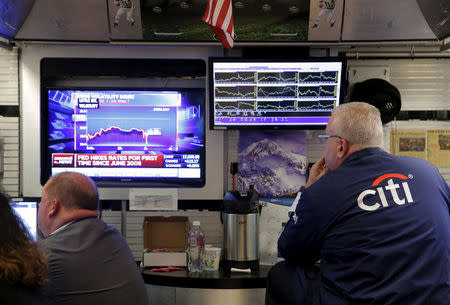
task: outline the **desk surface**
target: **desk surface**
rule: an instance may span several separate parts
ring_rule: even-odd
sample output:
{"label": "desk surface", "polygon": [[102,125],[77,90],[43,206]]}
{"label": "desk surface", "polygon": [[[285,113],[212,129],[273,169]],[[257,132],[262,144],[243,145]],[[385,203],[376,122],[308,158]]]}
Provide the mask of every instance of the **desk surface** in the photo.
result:
{"label": "desk surface", "polygon": [[225,289],[240,289],[265,288],[267,275],[272,266],[268,265],[260,265],[259,271],[249,273],[233,272],[226,274],[222,270],[214,271],[204,271],[200,273],[192,273],[185,270],[181,271],[161,272],[151,272],[149,268],[141,268],[141,273],[146,284],[175,287],[194,288]]}

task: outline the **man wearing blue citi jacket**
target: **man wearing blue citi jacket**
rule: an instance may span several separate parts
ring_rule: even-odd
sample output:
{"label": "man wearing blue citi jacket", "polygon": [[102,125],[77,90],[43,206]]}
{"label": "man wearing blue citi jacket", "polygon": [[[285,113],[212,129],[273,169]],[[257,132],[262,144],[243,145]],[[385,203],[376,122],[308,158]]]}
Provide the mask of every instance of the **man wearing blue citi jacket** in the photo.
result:
{"label": "man wearing blue citi jacket", "polygon": [[[383,132],[379,111],[369,104],[353,102],[339,106],[333,113],[322,139],[326,139],[324,156],[312,167],[310,175],[295,212],[278,241],[279,253],[287,260],[274,266],[268,276],[266,304],[329,304],[418,305],[423,304],[450,305],[450,188],[436,167],[425,161],[413,158],[395,156],[383,151]],[[320,259],[320,271],[310,267]]]}

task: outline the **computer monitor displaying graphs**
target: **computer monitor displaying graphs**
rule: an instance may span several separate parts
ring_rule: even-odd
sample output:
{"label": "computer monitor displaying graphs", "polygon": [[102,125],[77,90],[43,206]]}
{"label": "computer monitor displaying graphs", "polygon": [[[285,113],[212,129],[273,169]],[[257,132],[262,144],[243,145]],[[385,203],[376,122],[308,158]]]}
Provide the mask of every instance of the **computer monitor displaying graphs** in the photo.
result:
{"label": "computer monitor displaying graphs", "polygon": [[99,186],[189,187],[202,187],[205,182],[205,90],[201,88],[171,89],[132,89],[46,88],[42,104],[43,114],[41,184],[45,183],[51,175],[66,171],[76,171],[91,177]]}
{"label": "computer monitor displaying graphs", "polygon": [[284,129],[292,128],[305,129],[324,128],[331,115],[331,111],[341,103],[343,89],[342,85],[345,72],[345,61],[341,58],[328,58],[288,59],[284,60],[233,58],[209,58],[210,105],[210,128],[215,129],[227,129],[250,128],[271,129],[275,128]]}
{"label": "computer monitor displaying graphs", "polygon": [[37,213],[39,198],[26,198],[21,197],[17,198],[10,198],[10,205],[13,210],[27,228],[29,233],[32,240],[36,241],[37,237]]}

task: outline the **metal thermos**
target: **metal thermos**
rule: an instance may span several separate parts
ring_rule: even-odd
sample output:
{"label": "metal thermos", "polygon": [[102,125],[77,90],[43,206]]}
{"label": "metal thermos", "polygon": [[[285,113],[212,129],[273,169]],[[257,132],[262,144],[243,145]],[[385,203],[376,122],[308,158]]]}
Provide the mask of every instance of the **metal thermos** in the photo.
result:
{"label": "metal thermos", "polygon": [[[232,196],[237,200],[224,200],[223,218],[224,232],[224,261],[223,265],[226,272],[233,268],[257,270],[259,269],[259,221],[260,213],[258,201],[254,200],[250,196],[248,201],[241,197],[237,193]],[[225,199],[230,198],[226,196]]]}

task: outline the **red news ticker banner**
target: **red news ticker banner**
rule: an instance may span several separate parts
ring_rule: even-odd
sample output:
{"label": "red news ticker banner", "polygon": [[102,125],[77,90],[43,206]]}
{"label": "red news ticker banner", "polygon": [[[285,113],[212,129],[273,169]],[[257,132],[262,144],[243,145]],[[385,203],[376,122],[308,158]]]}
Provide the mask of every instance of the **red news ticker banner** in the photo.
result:
{"label": "red news ticker banner", "polygon": [[163,155],[133,154],[53,154],[53,167],[163,167]]}

